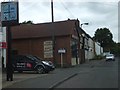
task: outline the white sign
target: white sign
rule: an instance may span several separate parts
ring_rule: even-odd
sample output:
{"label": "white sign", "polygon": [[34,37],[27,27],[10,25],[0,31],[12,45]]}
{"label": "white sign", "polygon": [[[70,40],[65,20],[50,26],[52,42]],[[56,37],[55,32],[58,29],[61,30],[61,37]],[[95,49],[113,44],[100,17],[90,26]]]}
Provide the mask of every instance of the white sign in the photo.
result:
{"label": "white sign", "polygon": [[5,3],[2,3],[1,6],[1,21],[6,21],[17,20],[17,4],[14,2],[9,2]]}
{"label": "white sign", "polygon": [[53,56],[53,41],[44,41],[44,58],[52,58]]}
{"label": "white sign", "polygon": [[58,53],[66,53],[66,50],[64,49],[60,49],[59,48]]}

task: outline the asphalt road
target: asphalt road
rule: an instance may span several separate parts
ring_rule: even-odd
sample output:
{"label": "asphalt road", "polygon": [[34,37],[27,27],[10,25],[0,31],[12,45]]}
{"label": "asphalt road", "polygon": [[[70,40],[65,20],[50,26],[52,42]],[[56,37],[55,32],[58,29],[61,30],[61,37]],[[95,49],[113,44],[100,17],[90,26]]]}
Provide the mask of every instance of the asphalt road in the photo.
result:
{"label": "asphalt road", "polygon": [[38,77],[25,80],[14,84],[6,88],[118,88],[118,58],[116,58],[116,61],[106,62],[105,60],[99,61],[93,61],[89,63],[85,64],[82,64],[78,66],[70,68],[58,69],[46,75],[41,76],[43,77]]}
{"label": "asphalt road", "polygon": [[108,62],[104,61],[99,63],[95,65],[90,69],[88,69],[85,71],[79,71],[77,75],[74,77],[61,84],[58,86],[55,87],[58,88],[118,88],[118,59],[117,57],[115,62],[113,61]]}

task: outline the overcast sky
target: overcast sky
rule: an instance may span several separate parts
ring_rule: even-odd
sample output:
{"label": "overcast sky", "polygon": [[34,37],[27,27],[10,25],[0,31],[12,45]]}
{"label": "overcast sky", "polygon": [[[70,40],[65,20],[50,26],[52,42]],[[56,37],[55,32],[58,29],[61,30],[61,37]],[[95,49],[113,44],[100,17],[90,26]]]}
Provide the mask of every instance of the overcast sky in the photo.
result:
{"label": "overcast sky", "polygon": [[[79,19],[80,23],[89,23],[89,25],[83,25],[83,27],[82,27],[85,31],[86,32],[92,37],[93,37],[95,32],[98,28],[102,28],[106,27],[106,28],[110,29],[110,30],[113,35],[113,40],[117,42],[118,42],[118,1],[120,0],[100,0],[98,3],[98,0],[78,0],[54,0],[54,21],[61,21],[69,19],[67,18],[74,19]],[[52,0],[29,0],[27,1],[23,0],[19,0],[19,22],[27,21],[30,20],[34,22],[32,23],[40,23],[51,22],[51,8],[50,1]],[[6,1],[8,0],[4,0]]]}

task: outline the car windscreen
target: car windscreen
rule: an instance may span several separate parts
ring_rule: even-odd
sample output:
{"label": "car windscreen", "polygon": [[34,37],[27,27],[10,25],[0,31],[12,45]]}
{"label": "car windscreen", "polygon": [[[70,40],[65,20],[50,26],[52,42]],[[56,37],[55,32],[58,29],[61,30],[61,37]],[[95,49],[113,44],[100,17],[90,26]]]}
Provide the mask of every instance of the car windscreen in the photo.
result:
{"label": "car windscreen", "polygon": [[35,58],[42,61],[43,59],[36,56],[33,57]]}
{"label": "car windscreen", "polygon": [[109,55],[106,56],[108,57],[112,57],[114,55],[111,54]]}
{"label": "car windscreen", "polygon": [[42,61],[40,59],[35,57],[36,56],[27,55],[27,57],[34,61]]}

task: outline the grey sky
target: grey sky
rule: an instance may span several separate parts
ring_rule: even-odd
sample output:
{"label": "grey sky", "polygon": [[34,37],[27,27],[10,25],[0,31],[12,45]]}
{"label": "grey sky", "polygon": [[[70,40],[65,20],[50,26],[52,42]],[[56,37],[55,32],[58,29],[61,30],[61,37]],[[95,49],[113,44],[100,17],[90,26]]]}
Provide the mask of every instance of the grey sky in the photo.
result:
{"label": "grey sky", "polygon": [[[98,0],[94,0],[94,3],[93,0],[83,0],[85,1],[79,0],[54,0],[54,21],[58,21],[67,20],[68,18],[73,19],[79,19],[80,23],[84,23],[87,22],[90,24],[88,25],[83,25],[83,29],[92,37],[94,34],[96,30],[96,29],[101,28],[105,28],[103,27],[109,28],[113,35],[113,40],[117,42],[118,42],[118,0],[100,0],[98,3]],[[20,22],[26,21],[29,20],[33,21],[35,23],[40,23],[51,22],[51,11],[50,0],[31,0],[27,1],[23,0],[19,0],[19,14]]]}

